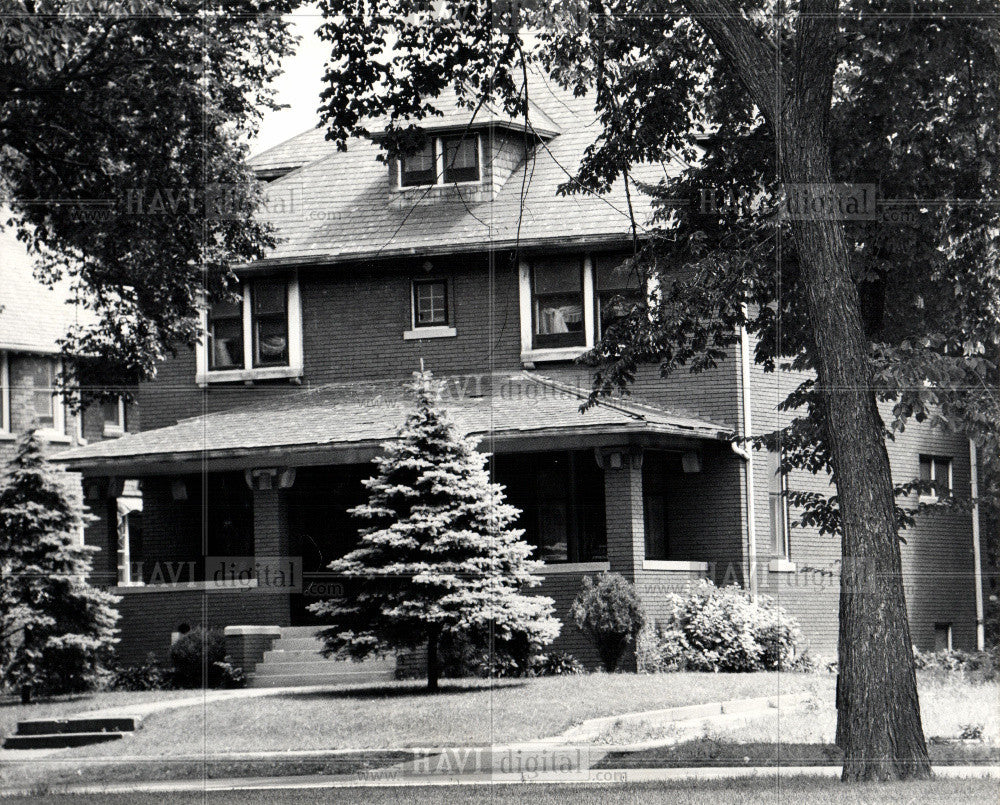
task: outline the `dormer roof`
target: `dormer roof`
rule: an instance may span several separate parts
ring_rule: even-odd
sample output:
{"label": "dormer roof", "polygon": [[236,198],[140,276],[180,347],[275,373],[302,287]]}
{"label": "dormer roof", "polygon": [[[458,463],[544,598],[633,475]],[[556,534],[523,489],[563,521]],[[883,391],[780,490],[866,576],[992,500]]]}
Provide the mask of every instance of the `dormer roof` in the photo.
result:
{"label": "dormer roof", "polygon": [[[259,215],[275,227],[279,243],[266,258],[247,268],[296,265],[331,265],[397,257],[520,248],[525,249],[612,247],[631,244],[633,214],[639,236],[649,229],[652,212],[648,197],[634,186],[628,195],[621,179],[606,194],[583,193],[560,194],[558,189],[574,176],[587,147],[592,144],[600,131],[592,96],[576,96],[540,74],[529,74],[530,123],[537,133],[536,112],[545,132],[557,131],[548,139],[536,136],[504,175],[503,184],[478,198],[462,192],[437,192],[431,204],[421,189],[409,198],[393,186],[380,144],[366,138],[351,139],[345,152],[324,140],[322,131],[306,132],[250,161],[255,168],[276,170],[302,163],[266,186],[267,206]],[[680,163],[633,166],[631,181],[653,183],[680,172]],[[472,110],[459,108],[434,117],[434,126],[467,126]],[[507,136],[511,143],[526,143],[523,136]],[[484,123],[494,114],[483,107]]]}

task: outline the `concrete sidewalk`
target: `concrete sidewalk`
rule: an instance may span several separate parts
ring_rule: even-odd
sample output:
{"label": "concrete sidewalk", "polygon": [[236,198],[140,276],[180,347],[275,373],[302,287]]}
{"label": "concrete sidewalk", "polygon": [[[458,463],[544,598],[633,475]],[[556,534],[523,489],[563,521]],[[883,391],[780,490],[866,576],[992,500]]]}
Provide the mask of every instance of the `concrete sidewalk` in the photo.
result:
{"label": "concrete sidewalk", "polygon": [[[740,778],[781,779],[806,776],[829,778],[840,777],[841,766],[786,766],[782,767],[704,767],[661,769],[597,769],[561,774],[532,775],[483,772],[460,775],[402,774],[393,776],[380,774],[384,770],[354,774],[296,777],[246,778],[94,784],[53,785],[46,788],[47,794],[77,794],[100,795],[140,793],[220,792],[349,788],[471,786],[532,783],[539,784],[589,784],[598,785],[667,781],[733,779]],[[936,777],[952,779],[1000,779],[1000,766],[940,766],[933,769]],[[30,796],[38,792],[36,788],[0,788],[0,796]]]}

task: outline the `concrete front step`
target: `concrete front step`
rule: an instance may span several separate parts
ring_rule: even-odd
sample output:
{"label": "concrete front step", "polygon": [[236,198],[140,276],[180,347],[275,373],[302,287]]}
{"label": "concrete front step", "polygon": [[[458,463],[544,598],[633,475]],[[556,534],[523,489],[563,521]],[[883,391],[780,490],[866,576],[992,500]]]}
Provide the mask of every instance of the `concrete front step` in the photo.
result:
{"label": "concrete front step", "polygon": [[281,627],[281,637],[285,638],[314,637],[317,632],[326,627],[320,626],[290,626],[286,627]]}
{"label": "concrete front step", "polygon": [[272,650],[282,649],[283,650],[305,650],[320,651],[323,645],[321,641],[315,638],[304,637],[300,638],[287,638],[281,637],[272,644]]}
{"label": "concrete front step", "polygon": [[395,672],[395,663],[383,663],[373,664],[315,658],[310,661],[269,661],[259,664],[255,672],[255,677],[265,674],[303,674],[314,673],[328,675],[346,675],[362,673],[379,674],[387,675]]}
{"label": "concrete front step", "polygon": [[4,749],[33,749],[73,747],[122,739],[126,733],[122,732],[105,732],[67,732],[48,734],[14,735],[6,737],[3,745]]}
{"label": "concrete front step", "polygon": [[350,673],[341,672],[327,673],[305,673],[285,674],[255,673],[248,683],[248,687],[253,688],[282,687],[304,687],[318,685],[327,685],[331,686],[340,685],[363,684],[391,681],[395,676],[382,672],[372,672],[363,671]]}
{"label": "concrete front step", "polygon": [[31,719],[18,722],[16,735],[20,736],[83,733],[118,732],[130,732],[140,728],[142,716],[102,717],[90,717],[82,716],[63,719]]}

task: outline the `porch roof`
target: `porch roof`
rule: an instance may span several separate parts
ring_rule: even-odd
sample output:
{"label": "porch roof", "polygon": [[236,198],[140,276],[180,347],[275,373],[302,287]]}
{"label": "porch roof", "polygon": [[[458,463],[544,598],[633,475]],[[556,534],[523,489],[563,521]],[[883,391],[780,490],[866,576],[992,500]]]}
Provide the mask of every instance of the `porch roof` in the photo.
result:
{"label": "porch roof", "polygon": [[[97,474],[122,474],[126,471],[179,471],[178,464],[211,460],[235,460],[244,467],[281,463],[323,463],[301,459],[345,450],[359,456],[358,448],[376,449],[394,436],[413,408],[412,394],[401,380],[325,385],[253,405],[182,420],[176,424],[70,450],[54,457],[72,469]],[[584,436],[646,436],[682,444],[693,439],[726,440],[731,436],[731,427],[629,400],[604,400],[582,413],[580,407],[588,391],[529,372],[499,375],[446,377],[443,404],[462,433],[488,438],[495,444]]]}

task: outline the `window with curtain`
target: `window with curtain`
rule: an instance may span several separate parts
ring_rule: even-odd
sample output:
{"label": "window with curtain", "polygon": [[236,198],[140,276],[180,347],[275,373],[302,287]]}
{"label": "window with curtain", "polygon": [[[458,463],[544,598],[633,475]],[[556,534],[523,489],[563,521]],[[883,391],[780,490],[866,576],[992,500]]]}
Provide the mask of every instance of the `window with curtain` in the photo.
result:
{"label": "window with curtain", "polygon": [[287,366],[289,362],[288,319],[288,294],[287,281],[272,279],[260,279],[250,285],[251,301],[251,319],[253,342],[253,367],[276,366]]}
{"label": "window with curtain", "polygon": [[534,348],[555,348],[587,345],[584,322],[583,266],[580,257],[557,257],[535,260],[532,265],[533,339]]}

